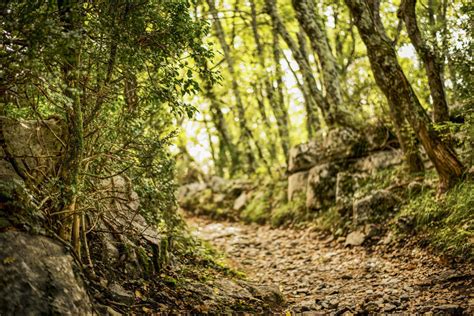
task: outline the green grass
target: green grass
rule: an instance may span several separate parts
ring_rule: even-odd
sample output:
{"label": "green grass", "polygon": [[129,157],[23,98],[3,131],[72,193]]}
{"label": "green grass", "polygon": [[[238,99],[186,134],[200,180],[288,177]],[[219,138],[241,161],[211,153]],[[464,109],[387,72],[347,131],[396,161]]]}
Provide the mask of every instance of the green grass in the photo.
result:
{"label": "green grass", "polygon": [[407,205],[403,207],[398,217],[398,222],[402,222],[409,223],[402,228],[399,228],[401,232],[409,233],[415,233],[425,239],[429,245],[438,251],[449,256],[461,258],[474,262],[474,181],[466,181],[459,184],[447,193],[441,198],[437,199],[433,189],[423,191],[417,196],[412,198]]}

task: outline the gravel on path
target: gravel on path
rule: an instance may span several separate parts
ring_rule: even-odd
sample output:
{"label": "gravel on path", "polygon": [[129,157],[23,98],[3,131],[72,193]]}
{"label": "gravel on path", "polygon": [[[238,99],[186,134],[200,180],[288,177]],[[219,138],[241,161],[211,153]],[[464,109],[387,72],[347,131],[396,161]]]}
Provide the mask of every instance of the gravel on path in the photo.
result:
{"label": "gravel on path", "polygon": [[216,222],[205,218],[191,217],[186,220],[196,236],[207,241],[224,253],[230,265],[244,272],[250,280],[267,285],[277,285],[285,296],[288,311],[297,313],[349,315],[354,314],[421,314],[425,313],[437,315],[474,315],[474,269],[473,265],[448,263],[422,249],[400,243],[391,246],[377,245],[370,247],[345,247],[343,242],[327,238],[313,230],[274,229],[268,226],[251,225],[235,222]]}

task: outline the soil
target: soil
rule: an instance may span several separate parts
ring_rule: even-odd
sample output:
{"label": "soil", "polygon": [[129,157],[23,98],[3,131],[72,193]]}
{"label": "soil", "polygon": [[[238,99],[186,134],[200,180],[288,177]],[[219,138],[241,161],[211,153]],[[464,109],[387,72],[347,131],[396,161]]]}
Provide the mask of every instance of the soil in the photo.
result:
{"label": "soil", "polygon": [[343,238],[336,240],[311,229],[276,229],[268,226],[248,225],[237,222],[217,222],[204,218],[188,217],[187,222],[197,236],[207,241],[225,254],[229,265],[244,272],[250,281],[269,286],[277,286],[285,297],[285,310],[289,312],[306,312],[311,315],[324,314],[348,315],[357,314],[419,314],[425,313],[437,315],[474,315],[474,267],[467,263],[456,263],[450,262],[403,240],[386,244],[352,247],[345,246]]}

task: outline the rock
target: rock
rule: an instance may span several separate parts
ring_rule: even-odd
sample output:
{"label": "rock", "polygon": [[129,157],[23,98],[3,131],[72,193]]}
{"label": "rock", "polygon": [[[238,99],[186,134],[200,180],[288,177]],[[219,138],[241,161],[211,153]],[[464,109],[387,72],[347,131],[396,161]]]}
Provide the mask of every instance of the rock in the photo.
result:
{"label": "rock", "polygon": [[366,157],[357,160],[354,164],[354,168],[360,172],[374,173],[380,170],[388,168],[393,166],[402,164],[403,160],[401,153],[398,151],[391,150],[389,151],[381,151],[373,153]]}
{"label": "rock", "polygon": [[247,203],[247,196],[246,192],[242,192],[240,196],[235,200],[233,206],[233,210],[238,211],[240,211],[244,209]]}
{"label": "rock", "polygon": [[10,231],[0,234],[0,315],[93,315],[92,306],[81,278],[74,272],[78,269],[73,259],[61,245],[49,238],[42,236]]}
{"label": "rock", "polygon": [[135,298],[133,293],[124,289],[122,286],[116,283],[112,283],[108,288],[112,297],[113,300],[120,303],[127,305],[132,305],[135,299]]}
{"label": "rock", "polygon": [[374,151],[394,148],[398,148],[399,146],[398,140],[395,134],[386,126],[382,124],[377,124],[375,125],[368,125],[364,130],[364,135],[367,140],[368,144],[369,150]]}
{"label": "rock", "polygon": [[217,193],[219,194],[214,194],[213,197],[213,203],[217,204],[221,204],[225,201],[226,197],[226,195],[225,194]]}
{"label": "rock", "polygon": [[354,174],[353,172],[349,172],[343,171],[345,172],[338,172],[336,176],[336,187],[335,200],[338,205],[348,205],[352,203],[352,199],[355,192],[360,186],[360,182],[364,177],[360,174]]}
{"label": "rock", "polygon": [[307,171],[317,163],[317,154],[319,147],[316,140],[314,140],[307,143],[300,144],[290,149],[289,156],[288,171],[290,174],[302,171]]}
{"label": "rock", "polygon": [[[15,161],[19,169],[30,175],[29,179],[33,181],[37,184],[42,182],[45,178],[45,176],[54,174],[57,165],[61,158],[64,148],[60,140],[65,140],[67,132],[62,121],[57,119],[37,120],[16,120],[3,117],[2,122],[5,141],[10,154]],[[0,175],[16,174],[10,162],[6,161],[3,149],[0,149]]]}
{"label": "rock", "polygon": [[[353,158],[362,156],[366,152],[367,148],[367,142],[365,138],[358,134],[351,131],[347,129],[341,128],[334,128],[329,131],[327,136],[324,138],[323,145],[324,150],[323,151],[325,158],[324,162],[338,160],[344,160],[348,158]],[[323,162],[321,159],[317,162]]]}
{"label": "rock", "polygon": [[377,190],[362,198],[354,201],[353,206],[353,224],[356,226],[361,224],[377,222],[388,215],[393,212],[396,207],[401,203],[398,197],[386,190]]}
{"label": "rock", "polygon": [[124,176],[118,175],[113,177],[102,180],[99,190],[107,192],[106,197],[109,202],[109,209],[113,209],[114,212],[121,212],[125,211],[137,212],[140,203],[138,195],[133,189],[130,179],[129,179]]}
{"label": "rock", "polygon": [[198,195],[208,187],[205,183],[198,182],[194,182],[196,183],[185,184],[187,185],[181,186],[178,190],[177,199],[180,206],[184,208],[187,208],[191,206],[196,200]]}
{"label": "rock", "polygon": [[365,240],[366,236],[365,234],[359,231],[354,231],[347,235],[345,242],[345,246],[359,246],[363,244]]}
{"label": "rock", "polygon": [[216,176],[212,176],[209,182],[209,185],[213,192],[219,193],[220,192],[224,192],[226,188],[228,185],[228,181],[221,177]]}
{"label": "rock", "polygon": [[288,199],[290,202],[293,198],[295,194],[300,192],[304,194],[306,194],[307,187],[307,183],[309,172],[305,171],[301,172],[298,172],[293,174],[288,177]]}
{"label": "rock", "polygon": [[338,163],[347,161],[348,159],[362,156],[366,151],[366,139],[346,129],[340,128],[336,128],[329,131],[325,138],[319,137],[307,143],[300,144],[290,149],[289,157],[288,172],[291,174],[302,171],[306,171],[317,165],[337,161]]}
{"label": "rock", "polygon": [[311,210],[319,210],[334,204],[335,200],[335,191],[337,168],[334,164],[327,163],[313,167],[309,172],[307,186],[306,207]]}
{"label": "rock", "polygon": [[250,292],[253,296],[265,302],[269,302],[276,305],[280,304],[284,301],[284,297],[280,291],[276,286],[262,285],[253,284],[249,282],[240,281],[239,285],[240,284],[245,286]]}
{"label": "rock", "polygon": [[432,312],[436,315],[463,315],[463,309],[461,306],[454,304],[445,304],[447,305],[443,305],[435,306],[432,310]]}

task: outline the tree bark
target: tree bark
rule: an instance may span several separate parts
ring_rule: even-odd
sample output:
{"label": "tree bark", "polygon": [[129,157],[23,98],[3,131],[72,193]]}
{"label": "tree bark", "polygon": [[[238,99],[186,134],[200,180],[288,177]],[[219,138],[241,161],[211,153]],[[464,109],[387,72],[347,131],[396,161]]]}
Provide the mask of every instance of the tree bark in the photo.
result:
{"label": "tree bark", "polygon": [[326,98],[322,94],[321,90],[317,87],[317,83],[312,71],[311,67],[301,52],[298,46],[287,30],[278,13],[276,6],[275,0],[266,0],[266,9],[272,20],[272,23],[291,51],[293,56],[299,67],[303,78],[309,89],[313,98],[316,102],[322,113],[325,121],[328,126],[335,126],[336,121],[331,110],[330,105]]}
{"label": "tree bark", "polygon": [[398,62],[395,51],[389,39],[376,23],[370,0],[344,0],[351,12],[362,39],[365,45],[373,73],[377,83],[391,104],[396,107],[398,111],[402,112],[422,144],[428,156],[435,166],[440,179],[439,191],[445,191],[454,185],[462,176],[464,169],[452,148],[441,140],[439,133],[434,128],[429,118],[420,103]]}
{"label": "tree bark", "polygon": [[292,0],[292,4],[295,11],[297,19],[310,40],[311,46],[318,56],[322,71],[323,79],[323,83],[326,91],[328,102],[330,105],[330,111],[335,115],[342,103],[341,90],[340,81],[336,61],[333,55],[322,20],[315,8],[312,0]]}
{"label": "tree bark", "polygon": [[[266,97],[274,115],[278,123],[279,119],[278,114],[278,110],[274,107],[278,106],[275,101],[275,90],[270,81],[270,74],[266,69],[264,50],[261,40],[258,28],[257,13],[256,5],[254,0],[250,0],[251,16],[251,21],[252,31],[255,43],[258,60],[261,70],[260,70],[263,74],[263,84]],[[271,137],[272,131],[271,125],[265,110],[265,97],[263,96],[262,89],[259,89],[255,83],[254,85],[254,89],[257,94],[257,101],[259,110],[266,127],[267,137]],[[281,137],[282,133],[280,129],[283,127],[277,123],[278,132],[281,139],[279,139],[285,158],[288,153],[285,146],[285,140]],[[275,145],[273,142],[269,145],[270,157],[277,158]]]}
{"label": "tree bark", "polygon": [[279,39],[278,35],[275,30],[272,31],[273,43],[273,61],[275,65],[275,71],[274,75],[276,83],[276,92],[274,97],[275,101],[274,112],[277,122],[279,134],[281,140],[281,144],[283,152],[285,156],[285,159],[287,166],[288,164],[290,145],[289,122],[289,116],[287,108],[285,104],[283,89],[284,85],[283,80],[283,73],[281,67],[281,49],[279,43]]}
{"label": "tree bark", "polygon": [[400,6],[398,16],[404,20],[409,37],[424,65],[428,80],[433,107],[433,116],[434,122],[439,123],[445,122],[449,120],[449,113],[445,91],[442,76],[442,65],[436,53],[436,51],[429,46],[423,37],[421,32],[418,26],[416,14],[416,0],[403,0]]}
{"label": "tree bark", "polygon": [[[408,172],[412,174],[418,174],[424,172],[424,165],[418,149],[411,135],[409,126],[407,126],[406,121],[402,112],[398,106],[389,99],[387,99],[396,135],[405,158],[405,162],[408,168]],[[377,28],[386,39],[389,40],[385,33],[385,29],[380,16],[380,0],[369,0],[373,14],[375,24]]]}
{"label": "tree bark", "polygon": [[[231,137],[230,133],[227,128],[224,114],[221,109],[221,107],[213,90],[212,85],[210,81],[204,77],[200,78],[204,81],[204,92],[206,97],[210,103],[210,109],[212,120],[217,131],[219,138],[219,164],[225,164],[224,161],[228,159],[226,159],[226,152],[228,152],[230,160],[230,167],[229,172],[230,176],[234,175],[240,167],[239,154],[237,148],[234,144]],[[207,72],[207,63],[201,66],[204,67]]]}
{"label": "tree bark", "polygon": [[[61,212],[62,216],[60,234],[63,239],[67,241],[71,241],[75,250],[79,255],[80,249],[80,215],[76,211],[77,194],[80,188],[79,174],[81,169],[81,164],[84,151],[84,134],[82,105],[79,93],[79,75],[81,44],[79,42],[69,46],[65,50],[62,65],[62,69],[66,88],[64,93],[68,98],[68,103],[64,105],[69,138],[67,144],[67,148],[64,160],[61,169],[60,177],[62,181],[62,201]],[[73,33],[78,31],[78,17],[69,1],[58,1],[58,8],[63,28],[64,33]]]}
{"label": "tree bark", "polygon": [[246,123],[245,108],[241,96],[238,83],[236,79],[236,74],[234,60],[230,52],[230,48],[226,41],[224,30],[218,16],[218,13],[215,6],[214,0],[207,0],[210,13],[214,21],[213,25],[218,39],[224,54],[224,58],[227,64],[232,83],[232,88],[234,96],[236,100],[240,132],[240,141],[244,148],[244,155],[246,156],[247,168],[249,172],[253,172],[255,169],[255,158],[252,152],[250,144],[251,138],[251,132]]}

